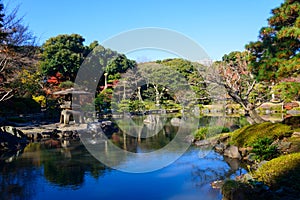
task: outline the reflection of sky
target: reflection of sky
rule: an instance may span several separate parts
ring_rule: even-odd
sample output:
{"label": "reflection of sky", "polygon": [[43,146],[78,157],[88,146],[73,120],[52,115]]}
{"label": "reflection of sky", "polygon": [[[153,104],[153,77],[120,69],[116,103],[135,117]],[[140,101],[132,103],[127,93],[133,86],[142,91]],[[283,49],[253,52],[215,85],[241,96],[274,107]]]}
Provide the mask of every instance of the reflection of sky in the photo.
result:
{"label": "reflection of sky", "polygon": [[219,170],[218,174],[224,175],[229,169],[228,164],[224,162],[223,157],[213,152],[208,154],[204,159],[199,157],[199,149],[192,149],[170,166],[154,172],[139,174],[131,174],[113,170],[105,172],[104,176],[97,178],[93,178],[90,173],[85,173],[84,182],[79,188],[65,188],[54,186],[48,182],[42,177],[38,180],[37,187],[35,187],[36,193],[35,199],[106,199],[110,200],[111,199],[152,199],[189,200],[198,199],[213,200],[222,199],[220,191],[212,189],[209,183],[219,178],[217,177],[210,177],[206,180],[201,182],[204,177],[198,177],[206,174],[195,173],[200,169],[213,169]]}

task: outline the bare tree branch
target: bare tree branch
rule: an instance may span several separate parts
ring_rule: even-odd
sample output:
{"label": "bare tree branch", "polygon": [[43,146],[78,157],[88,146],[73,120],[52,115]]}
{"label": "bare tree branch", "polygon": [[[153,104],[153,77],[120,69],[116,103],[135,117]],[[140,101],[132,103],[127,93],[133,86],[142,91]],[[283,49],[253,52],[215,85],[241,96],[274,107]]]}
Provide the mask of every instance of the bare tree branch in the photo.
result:
{"label": "bare tree branch", "polygon": [[215,62],[213,67],[206,72],[205,78],[204,82],[208,84],[215,84],[222,87],[226,90],[227,95],[231,97],[232,100],[242,106],[246,113],[252,114],[255,122],[260,122],[259,116],[255,113],[255,109],[262,103],[267,100],[266,96],[267,92],[261,92],[257,90],[261,89],[257,86],[259,85],[256,81],[248,68],[247,53],[249,52],[233,52],[227,59],[220,62]]}
{"label": "bare tree branch", "polygon": [[3,101],[5,101],[13,97],[13,93],[12,95],[13,90],[11,88],[11,90],[3,92],[0,92],[0,98],[1,96],[0,101],[0,102]]}

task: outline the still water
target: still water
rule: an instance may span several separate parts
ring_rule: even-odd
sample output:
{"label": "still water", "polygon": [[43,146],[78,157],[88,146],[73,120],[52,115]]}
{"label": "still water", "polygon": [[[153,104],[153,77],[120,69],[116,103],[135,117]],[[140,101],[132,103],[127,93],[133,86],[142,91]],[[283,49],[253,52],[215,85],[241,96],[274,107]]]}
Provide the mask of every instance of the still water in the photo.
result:
{"label": "still water", "polygon": [[[0,162],[0,199],[7,199],[74,199],[142,199],[151,200],[155,199],[188,200],[198,199],[209,200],[215,200],[222,199],[220,191],[216,189],[211,188],[210,183],[216,180],[224,179],[238,175],[244,172],[237,161],[227,159],[211,150],[211,148],[206,149],[202,149],[191,147],[177,160],[170,165],[154,172],[135,174],[123,172],[109,168],[102,164],[91,155],[82,144],[81,141],[64,141],[49,140],[30,144],[24,149],[24,151],[8,159],[2,159]],[[132,138],[127,138],[127,148],[134,149],[130,146],[135,146],[135,149],[157,149],[157,143],[163,143],[173,137],[165,133],[159,133],[157,139],[145,139],[138,142],[134,143]],[[111,137],[122,145],[122,134],[116,134]]]}

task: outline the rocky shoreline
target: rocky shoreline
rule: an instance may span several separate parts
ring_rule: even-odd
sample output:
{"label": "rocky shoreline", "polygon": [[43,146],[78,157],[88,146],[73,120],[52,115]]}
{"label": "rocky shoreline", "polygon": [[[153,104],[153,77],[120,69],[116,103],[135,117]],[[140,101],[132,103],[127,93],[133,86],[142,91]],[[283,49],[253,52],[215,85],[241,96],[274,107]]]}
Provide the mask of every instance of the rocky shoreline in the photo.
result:
{"label": "rocky shoreline", "polygon": [[55,124],[42,125],[34,126],[26,126],[22,127],[4,126],[0,127],[0,147],[1,157],[6,156],[4,155],[9,154],[12,152],[16,152],[23,149],[27,144],[33,141],[39,141],[53,139],[59,140],[64,139],[70,140],[71,139],[79,139],[79,131],[87,129],[87,124],[73,125],[64,125],[57,123]]}
{"label": "rocky shoreline", "polygon": [[32,140],[46,139],[49,138],[63,139],[64,138],[75,138],[73,139],[79,138],[79,131],[88,129],[87,128],[87,124],[83,124],[65,125],[58,123],[54,123],[56,124],[41,125],[37,127],[19,127],[19,131],[20,129],[26,136]]}
{"label": "rocky shoreline", "polygon": [[[249,146],[245,147],[233,145],[231,140],[232,134],[230,133],[225,133],[215,137],[204,140],[193,141],[193,144],[198,147],[206,147],[210,146],[217,152],[231,159],[236,159],[244,165],[249,173],[238,176],[234,179],[224,180],[217,180],[211,183],[212,188],[221,189],[223,196],[223,200],[233,200],[256,199],[298,199],[298,192],[290,187],[290,185],[284,185],[276,189],[273,188],[260,181],[259,181],[252,177],[252,173],[259,169],[264,165],[270,161],[266,160],[257,160],[257,155],[253,151],[253,147]],[[288,155],[295,152],[298,152],[299,144],[290,141],[296,141],[300,140],[300,132],[296,131],[292,131],[283,134],[273,141],[271,145],[272,146],[276,147],[276,152],[278,152],[278,157],[282,155]]]}

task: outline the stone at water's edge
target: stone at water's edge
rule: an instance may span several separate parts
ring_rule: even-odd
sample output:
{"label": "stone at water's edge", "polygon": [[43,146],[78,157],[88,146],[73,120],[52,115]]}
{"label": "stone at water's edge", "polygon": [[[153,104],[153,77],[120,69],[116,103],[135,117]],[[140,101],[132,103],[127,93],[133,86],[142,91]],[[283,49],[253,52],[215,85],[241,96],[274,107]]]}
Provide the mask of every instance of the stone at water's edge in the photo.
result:
{"label": "stone at water's edge", "polygon": [[14,127],[6,126],[2,127],[0,127],[0,151],[12,151],[16,150],[21,149],[26,146],[27,143],[28,145],[28,138],[23,132],[19,130]]}
{"label": "stone at water's edge", "polygon": [[207,140],[199,140],[201,141],[196,141],[194,144],[199,147],[204,146],[212,145],[211,144],[211,142]]}
{"label": "stone at water's edge", "polygon": [[185,137],[184,141],[191,144],[191,143],[195,142],[193,141],[195,140],[193,135],[189,135]]}
{"label": "stone at water's edge", "polygon": [[224,150],[224,156],[226,156],[230,158],[237,159],[241,159],[241,155],[240,154],[237,146],[230,146]]}
{"label": "stone at water's edge", "polygon": [[224,180],[216,180],[218,181],[214,181],[211,183],[211,187],[215,189],[221,189],[221,188],[223,185],[224,184]]}
{"label": "stone at water's edge", "polygon": [[281,153],[282,151],[282,153],[287,151],[291,147],[292,143],[287,141],[281,140],[277,140],[279,141],[275,141],[271,144],[277,146],[277,148]]}
{"label": "stone at water's edge", "polygon": [[222,152],[223,154],[226,146],[222,143],[220,143],[216,145],[215,144],[214,149],[215,151],[222,154]]}
{"label": "stone at water's edge", "polygon": [[14,128],[16,127],[8,126],[2,126],[4,127],[0,127],[0,131],[4,133],[7,133],[18,138],[23,139],[27,139],[27,137],[23,132],[18,129]]}

